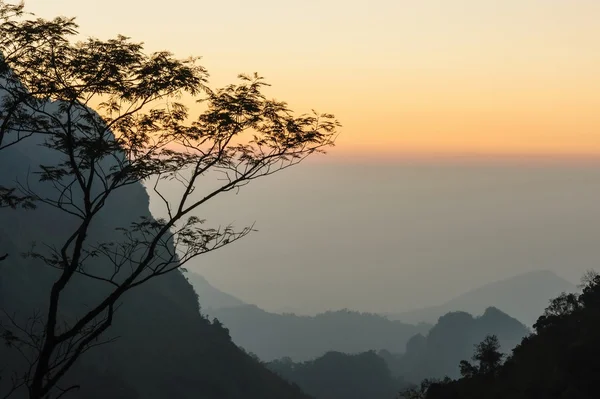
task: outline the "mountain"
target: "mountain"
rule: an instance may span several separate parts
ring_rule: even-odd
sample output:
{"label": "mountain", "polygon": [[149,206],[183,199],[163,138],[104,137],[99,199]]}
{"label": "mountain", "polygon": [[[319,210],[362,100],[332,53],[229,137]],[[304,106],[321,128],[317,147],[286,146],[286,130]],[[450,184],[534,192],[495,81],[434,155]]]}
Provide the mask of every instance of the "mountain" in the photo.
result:
{"label": "mountain", "polygon": [[207,311],[213,309],[227,308],[247,305],[246,303],[239,299],[214,287],[201,275],[193,272],[187,272],[185,275],[187,279],[193,287],[198,296],[198,300],[202,311]]}
{"label": "mountain", "polygon": [[185,274],[197,293],[202,313],[218,319],[229,331],[235,343],[264,360],[270,360],[288,357],[297,361],[304,361],[318,357],[329,351],[353,353],[364,352],[373,349],[385,349],[402,352],[408,338],[419,332],[426,332],[430,326],[423,324],[415,326],[396,321],[391,321],[379,315],[354,312],[346,310],[325,313],[314,316],[301,316],[290,313],[277,314],[265,311],[254,305],[247,304],[237,298],[214,287],[202,276],[196,273],[190,272]]}
{"label": "mountain", "polygon": [[508,354],[526,336],[530,333],[529,329],[517,320],[495,308],[491,307],[484,311],[483,316],[475,317],[465,312],[451,312],[442,316],[426,335],[420,334],[414,336],[407,342],[405,354],[394,354],[387,352],[378,353],[386,360],[393,375],[403,377],[409,382],[417,383],[426,378],[443,378],[444,376],[457,377],[459,373],[458,363],[462,360],[471,358],[474,346],[480,342],[488,335],[496,335],[500,342],[502,351]]}
{"label": "mountain", "polygon": [[392,377],[385,361],[373,351],[356,354],[347,354],[336,352],[329,352],[318,358],[307,362],[295,363],[288,358],[282,359],[267,363],[267,367],[287,380],[296,384],[316,399],[390,399],[396,397],[397,392],[409,386],[402,379]]}
{"label": "mountain", "polygon": [[536,322],[533,334],[523,339],[504,363],[492,370],[465,376],[457,380],[432,384],[424,397],[428,399],[475,399],[482,398],[511,399],[515,398],[526,399],[590,399],[598,397],[598,381],[600,381],[600,368],[598,361],[600,354],[600,344],[598,338],[600,334],[600,276],[596,275],[588,280],[581,294],[561,295],[554,300]]}
{"label": "mountain", "polygon": [[267,367],[287,380],[300,386],[303,390],[317,399],[344,399],[353,398],[386,399],[396,397],[397,393],[425,378],[451,376],[458,376],[458,365],[461,360],[470,358],[475,344],[479,343],[488,335],[497,335],[503,352],[509,352],[530,332],[523,324],[495,308],[487,308],[481,317],[474,317],[464,312],[452,312],[441,317],[438,323],[425,335],[419,333],[408,341],[405,354],[394,354],[384,350],[378,352],[370,351],[354,354],[335,352],[329,352],[315,359],[302,362],[295,362],[288,357],[268,362]]}
{"label": "mountain", "polygon": [[477,315],[482,314],[486,308],[492,306],[508,314],[529,326],[533,324],[546,307],[551,299],[563,292],[572,293],[577,291],[577,286],[548,270],[542,270],[522,274],[502,280],[490,283],[467,292],[439,306],[429,307],[401,313],[387,315],[390,319],[402,321],[408,323],[416,323],[420,322],[435,323],[440,316],[453,311],[462,311]]}
{"label": "mountain", "polygon": [[[196,295],[191,285],[178,270],[149,281],[125,294],[114,317],[113,324],[104,337],[115,341],[89,350],[64,377],[63,386],[78,384],[82,387],[66,396],[71,398],[176,399],[215,398],[306,398],[299,388],[281,379],[239,348],[232,341],[226,328],[201,316]],[[35,242],[37,250],[61,245],[78,225],[78,219],[39,202],[36,211],[0,209],[0,254],[10,254],[0,265],[0,326],[11,326],[11,317],[22,326],[28,325],[47,309],[50,286],[60,272],[41,263],[38,259],[22,257],[21,253],[30,251]],[[0,152],[0,185],[12,186],[17,179],[43,195],[52,196],[61,194],[50,185],[39,181],[35,174],[41,164],[56,164],[62,162],[55,152],[43,146],[40,137],[35,136]],[[133,184],[115,192],[90,226],[88,243],[119,242],[123,236],[115,228],[128,225],[139,217],[151,218],[148,194],[142,184]],[[76,318],[106,293],[108,288],[103,282],[78,276],[61,297],[61,319]],[[1,371],[0,397],[7,391],[12,371],[18,374],[27,368],[15,348],[0,344]],[[106,264],[92,257],[88,266],[94,270],[106,270]],[[21,391],[10,397],[18,399],[26,397],[26,393]],[[56,110],[55,104],[49,102],[46,112]],[[75,203],[81,200],[74,194]]]}
{"label": "mountain", "polygon": [[276,314],[267,312],[253,305],[214,309],[208,313],[211,317],[215,317],[228,328],[234,342],[249,351],[254,353],[262,360],[269,361],[287,356],[296,361],[304,361],[313,359],[330,351],[357,353],[382,349],[399,352],[403,350],[408,339],[418,333],[425,333],[431,326],[424,324],[412,325],[397,321],[392,321],[380,315],[343,310],[326,312],[315,316],[299,316],[292,314]]}

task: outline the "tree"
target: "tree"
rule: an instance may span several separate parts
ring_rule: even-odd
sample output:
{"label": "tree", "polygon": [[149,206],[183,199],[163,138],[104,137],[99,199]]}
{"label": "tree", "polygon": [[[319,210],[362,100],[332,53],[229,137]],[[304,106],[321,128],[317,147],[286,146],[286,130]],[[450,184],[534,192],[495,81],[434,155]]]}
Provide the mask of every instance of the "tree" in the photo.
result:
{"label": "tree", "polygon": [[[104,338],[125,293],[159,276],[175,271],[197,256],[219,249],[249,234],[254,227],[205,227],[206,221],[193,215],[201,206],[223,193],[239,189],[254,180],[296,165],[308,156],[333,145],[339,123],[329,114],[294,115],[284,102],[268,99],[263,93],[266,83],[260,75],[240,75],[238,83],[215,90],[208,88],[208,72],[198,64],[199,58],[179,59],[168,52],[146,54],[142,45],[122,36],[107,40],[93,39],[72,43],[78,27],[74,19],[61,17],[51,20],[27,18],[22,5],[12,6],[0,0],[0,116],[0,143],[7,152],[25,138],[34,136],[59,161],[40,165],[27,181],[22,181],[5,193],[55,209],[76,226],[62,244],[34,248],[25,255],[58,271],[48,296],[47,309],[25,327],[7,315],[8,326],[1,327],[15,342],[28,364],[27,372],[16,381],[13,388],[26,387],[31,399],[61,396],[77,387],[58,388],[58,383],[87,350],[111,340]],[[119,239],[111,242],[94,242],[89,239],[90,228],[97,221],[107,201],[123,188],[145,182],[164,203],[168,217],[158,220],[143,218],[118,229]],[[61,307],[65,291],[83,278],[104,284],[105,294],[75,317],[62,316]],[[181,195],[173,201],[161,188],[166,180],[181,183]],[[194,121],[184,100],[198,102],[204,109]],[[52,187],[54,195],[50,195],[39,187]]]}
{"label": "tree", "polygon": [[[14,122],[22,108],[20,106],[20,101],[16,101],[7,96],[6,98],[2,98],[2,107],[0,110],[0,151],[13,145],[30,136],[33,133],[22,131],[18,127],[8,141],[8,133],[11,133],[14,126]],[[30,197],[16,195],[14,188],[8,188],[0,185],[0,208],[10,207],[14,209],[20,206],[31,209],[35,207]],[[9,5],[0,0],[0,31],[7,27],[12,18],[18,17],[23,14],[23,5]],[[7,86],[10,79],[10,75],[6,69],[7,64],[3,63],[4,55],[0,50],[0,83],[1,87]],[[8,43],[8,38],[2,37],[0,40],[0,45],[3,49]],[[0,262],[5,261],[9,254],[0,254]],[[28,124],[24,120],[21,128],[25,129]],[[4,78],[7,75],[9,79]]]}
{"label": "tree", "polygon": [[513,350],[509,358],[502,364],[497,342],[491,336],[477,346],[474,358],[480,361],[480,367],[469,365],[462,378],[445,384],[431,386],[426,397],[431,399],[466,398],[592,398],[597,396],[600,368],[595,366],[600,350],[597,338],[600,332],[600,277],[596,272],[590,271],[583,276],[580,294],[562,294],[552,301],[536,324],[534,333],[523,338],[521,343]]}
{"label": "tree", "polygon": [[460,362],[460,371],[462,376],[467,378],[477,376],[485,376],[494,375],[500,368],[504,356],[500,351],[500,344],[496,335],[488,335],[483,341],[475,346],[475,351],[472,360],[479,362],[477,367],[465,360]]}

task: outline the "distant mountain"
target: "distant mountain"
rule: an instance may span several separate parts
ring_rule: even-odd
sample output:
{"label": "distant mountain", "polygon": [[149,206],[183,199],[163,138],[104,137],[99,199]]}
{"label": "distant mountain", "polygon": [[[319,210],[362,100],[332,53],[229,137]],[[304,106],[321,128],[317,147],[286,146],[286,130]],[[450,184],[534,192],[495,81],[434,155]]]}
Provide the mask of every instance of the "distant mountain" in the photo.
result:
{"label": "distant mountain", "polygon": [[239,299],[212,286],[204,277],[199,274],[191,272],[187,272],[185,275],[197,294],[200,306],[202,311],[213,309],[227,308],[247,305],[246,303]]}
{"label": "distant mountain", "polygon": [[387,315],[390,319],[402,321],[408,323],[416,323],[420,322],[435,323],[439,317],[449,312],[462,311],[477,315],[482,314],[486,308],[492,306],[514,317],[528,326],[532,326],[551,300],[562,292],[573,293],[578,291],[577,287],[572,283],[547,270],[541,270],[522,274],[499,281],[490,283],[463,294],[439,306],[429,307],[401,313]]}
{"label": "distant mountain", "polygon": [[295,363],[286,358],[267,363],[267,367],[288,381],[298,385],[301,389],[316,399],[387,399],[394,398],[399,391],[410,386],[400,378],[393,378],[384,360],[373,351],[357,354],[347,354],[336,352],[329,352],[315,360],[299,363]]}
{"label": "distant mountain", "polygon": [[379,353],[387,362],[392,374],[396,376],[402,376],[408,381],[417,383],[426,378],[442,378],[447,375],[454,378],[459,375],[459,361],[471,358],[475,345],[480,342],[488,335],[496,335],[500,342],[502,352],[509,353],[526,336],[530,334],[530,330],[516,319],[495,308],[491,307],[484,311],[483,316],[475,317],[465,312],[452,312],[440,317],[438,323],[432,327],[428,334],[417,334],[407,342],[405,353],[400,355],[384,352]]}
{"label": "distant mountain", "polygon": [[292,314],[276,314],[267,312],[253,305],[208,310],[208,315],[217,318],[229,331],[234,342],[245,349],[255,354],[265,362],[284,357],[289,357],[295,361],[304,361],[313,359],[330,351],[354,353],[385,349],[395,352],[402,352],[408,339],[418,333],[426,333],[431,326],[426,324],[412,325],[397,321],[392,321],[380,315],[354,312],[346,310],[328,312],[314,316],[299,316]]}

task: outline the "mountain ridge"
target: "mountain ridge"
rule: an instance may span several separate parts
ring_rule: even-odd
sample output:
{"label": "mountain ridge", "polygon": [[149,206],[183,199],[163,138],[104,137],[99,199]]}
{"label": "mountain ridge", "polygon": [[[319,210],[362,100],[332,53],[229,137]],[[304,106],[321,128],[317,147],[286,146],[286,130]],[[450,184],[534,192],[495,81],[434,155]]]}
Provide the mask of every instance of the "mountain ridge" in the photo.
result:
{"label": "mountain ridge", "polygon": [[440,317],[437,322],[426,335],[420,334],[414,336],[407,343],[405,353],[399,354],[381,352],[380,354],[387,362],[390,369],[395,376],[402,376],[408,381],[417,383],[426,378],[443,378],[444,376],[457,377],[459,373],[458,365],[460,361],[471,357],[474,345],[480,342],[488,335],[496,335],[500,342],[502,352],[508,353],[521,342],[521,340],[532,332],[522,322],[494,307],[488,307],[481,316],[475,316],[463,311],[450,312]]}
{"label": "mountain ridge", "polygon": [[549,270],[542,269],[523,273],[503,279],[490,282],[475,288],[455,297],[440,305],[427,307],[396,313],[385,313],[386,316],[393,320],[398,320],[410,323],[420,322],[435,323],[440,316],[453,311],[464,311],[471,314],[480,315],[489,307],[494,307],[511,316],[531,327],[553,298],[564,292],[570,293],[579,291],[577,286]]}
{"label": "mountain ridge", "polygon": [[425,333],[431,327],[426,324],[413,325],[390,320],[383,316],[372,313],[363,313],[347,310],[329,311],[313,316],[298,316],[294,314],[276,314],[265,311],[255,305],[247,305],[228,308],[214,309],[207,312],[208,316],[217,318],[229,331],[234,342],[245,349],[256,354],[261,360],[268,361],[290,356],[295,362],[311,360],[331,351],[347,353],[356,353],[382,349],[402,351],[408,339],[418,333]]}
{"label": "mountain ridge", "polygon": [[217,288],[210,284],[206,278],[200,274],[195,272],[187,271],[184,275],[194,289],[198,296],[198,300],[202,311],[203,310],[226,308],[249,305],[240,299]]}

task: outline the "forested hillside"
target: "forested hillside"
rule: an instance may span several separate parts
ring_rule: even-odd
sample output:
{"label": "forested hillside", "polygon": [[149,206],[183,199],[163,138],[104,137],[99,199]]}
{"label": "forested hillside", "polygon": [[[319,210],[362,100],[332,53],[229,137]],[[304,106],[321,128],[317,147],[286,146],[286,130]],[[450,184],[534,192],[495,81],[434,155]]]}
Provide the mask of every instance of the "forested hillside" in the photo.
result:
{"label": "forested hillside", "polygon": [[[424,378],[455,376],[459,375],[459,362],[471,355],[474,345],[489,335],[500,337],[503,344],[509,349],[515,346],[529,331],[519,322],[496,309],[488,308],[483,316],[475,317],[463,312],[455,312],[444,315],[426,336],[417,333],[408,343],[406,354],[395,354],[385,350],[377,352],[372,350],[359,353],[344,353],[331,351],[314,359],[302,362],[295,362],[289,356],[266,363],[269,368],[289,381],[298,385],[306,392],[318,399],[375,399],[394,398],[397,393],[419,382]],[[339,336],[343,335],[345,330],[339,330]]]}
{"label": "forested hillside", "polygon": [[534,325],[534,333],[523,340],[503,362],[489,361],[494,359],[494,355],[479,356],[475,364],[464,369],[462,378],[452,381],[447,381],[431,385],[425,397],[429,399],[477,399],[481,398],[500,399],[588,399],[598,398],[598,382],[600,378],[600,367],[597,360],[600,355],[600,346],[597,341],[600,334],[600,276],[595,273],[588,275],[582,294],[563,294],[556,298]]}
{"label": "forested hillside", "polygon": [[347,354],[336,352],[329,352],[318,358],[310,361],[295,363],[290,358],[285,358],[267,363],[267,367],[288,380],[297,384],[306,392],[318,399],[393,399],[399,391],[408,385],[400,378],[396,378],[392,376],[384,360],[373,351],[369,351],[358,354]]}
{"label": "forested hillside", "polygon": [[417,383],[426,378],[442,378],[446,376],[459,377],[459,362],[471,356],[473,346],[481,341],[488,335],[496,335],[499,339],[504,350],[508,352],[520,342],[522,338],[529,334],[529,330],[518,321],[495,308],[488,308],[482,316],[475,317],[465,312],[451,312],[441,317],[436,325],[425,335],[419,334],[412,337],[407,343],[405,354],[396,354],[385,352],[378,353],[387,361],[394,376],[402,376],[408,381]]}

